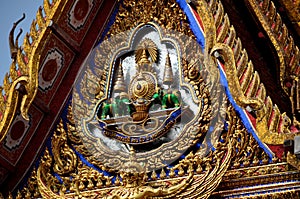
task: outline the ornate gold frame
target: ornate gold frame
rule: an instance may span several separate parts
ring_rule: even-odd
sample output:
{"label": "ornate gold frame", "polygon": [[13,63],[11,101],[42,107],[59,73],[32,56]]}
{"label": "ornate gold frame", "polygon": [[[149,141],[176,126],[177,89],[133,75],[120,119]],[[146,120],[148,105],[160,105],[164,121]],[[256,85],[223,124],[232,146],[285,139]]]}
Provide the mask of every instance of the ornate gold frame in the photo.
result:
{"label": "ornate gold frame", "polygon": [[[172,41],[178,54],[178,60],[180,79],[180,86],[188,87],[192,95],[193,102],[197,102],[199,110],[197,115],[186,124],[184,128],[185,133],[181,133],[179,137],[182,141],[178,141],[179,138],[167,143],[155,150],[147,152],[147,156],[136,154],[137,161],[148,161],[150,153],[152,158],[157,161],[150,163],[146,165],[152,169],[161,165],[163,161],[167,161],[167,154],[178,154],[171,157],[181,156],[182,151],[187,150],[189,146],[197,142],[208,129],[208,125],[211,115],[211,109],[208,89],[205,82],[199,74],[199,76],[191,77],[188,75],[193,68],[187,64],[182,63],[184,58],[179,56],[180,52],[189,52],[192,50],[196,51],[196,46],[193,50],[190,46],[195,41],[186,39],[184,45],[181,40],[185,35],[181,35],[179,36],[172,32],[157,26],[155,23],[150,22],[148,23],[139,25],[127,35],[126,32],[110,38],[108,42],[104,41],[99,48],[96,49],[95,61],[97,64],[94,69],[96,72],[102,70],[100,77],[95,78],[96,74],[91,73],[91,69],[88,67],[84,74],[84,76],[80,82],[76,83],[81,85],[80,89],[74,89],[73,100],[72,98],[73,109],[75,117],[74,118],[78,123],[76,127],[84,142],[88,143],[89,149],[93,151],[95,155],[104,161],[109,160],[112,167],[120,166],[121,162],[126,162],[129,156],[123,151],[118,152],[112,151],[105,147],[100,138],[97,138],[89,134],[88,125],[93,119],[94,119],[98,105],[108,98],[108,89],[112,80],[112,76],[113,64],[111,60],[116,60],[115,56],[121,51],[130,49],[130,45],[136,32],[141,28],[148,26],[153,26],[157,31],[162,42]],[[95,102],[95,98],[88,96],[88,89],[84,89],[90,85],[83,85],[94,80],[102,83],[95,90],[102,91],[103,95],[96,94],[98,102]],[[102,49],[107,49],[108,47],[112,48],[106,52],[110,52],[112,53],[98,52]],[[121,39],[129,36],[129,42],[126,43]],[[78,97],[82,94],[88,103]],[[212,137],[213,143],[218,141]],[[194,56],[194,59],[199,59],[199,56]],[[108,66],[101,69],[99,69],[103,66]],[[88,108],[85,104],[89,104]],[[164,156],[164,160],[160,158]]]}

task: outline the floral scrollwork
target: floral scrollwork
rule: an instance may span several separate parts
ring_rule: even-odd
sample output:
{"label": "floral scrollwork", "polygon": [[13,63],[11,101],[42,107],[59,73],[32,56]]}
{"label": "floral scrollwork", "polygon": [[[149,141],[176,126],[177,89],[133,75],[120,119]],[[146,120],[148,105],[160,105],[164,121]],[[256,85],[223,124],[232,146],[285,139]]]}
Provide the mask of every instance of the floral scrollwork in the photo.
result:
{"label": "floral scrollwork", "polygon": [[66,174],[71,172],[76,168],[77,164],[77,157],[74,151],[68,146],[67,139],[67,135],[65,129],[64,129],[62,121],[58,124],[58,127],[52,139],[52,149],[53,155],[55,162],[53,169],[56,173],[61,174]]}
{"label": "floral scrollwork", "polygon": [[51,167],[53,163],[53,160],[50,154],[48,149],[46,149],[46,150],[38,168],[37,173],[37,183],[39,191],[43,199],[44,198],[60,198],[58,199],[64,198],[55,192],[58,192],[59,187],[58,186],[60,185],[57,179],[52,175],[51,174]]}

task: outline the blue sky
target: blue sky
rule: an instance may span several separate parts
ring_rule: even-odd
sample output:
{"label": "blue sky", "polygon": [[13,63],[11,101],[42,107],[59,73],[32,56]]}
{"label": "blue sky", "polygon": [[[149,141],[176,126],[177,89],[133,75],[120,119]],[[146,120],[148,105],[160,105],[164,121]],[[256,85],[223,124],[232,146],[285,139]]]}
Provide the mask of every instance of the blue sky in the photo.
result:
{"label": "blue sky", "polygon": [[11,61],[8,41],[9,33],[12,27],[14,22],[21,18],[24,12],[26,14],[26,18],[19,24],[15,31],[15,38],[21,27],[23,32],[19,40],[19,45],[23,44],[23,40],[25,33],[29,32],[31,23],[34,18],[35,20],[36,13],[39,7],[43,5],[43,0],[1,0],[0,7],[0,85],[3,85],[3,81],[5,73],[9,72],[9,68],[11,64]]}

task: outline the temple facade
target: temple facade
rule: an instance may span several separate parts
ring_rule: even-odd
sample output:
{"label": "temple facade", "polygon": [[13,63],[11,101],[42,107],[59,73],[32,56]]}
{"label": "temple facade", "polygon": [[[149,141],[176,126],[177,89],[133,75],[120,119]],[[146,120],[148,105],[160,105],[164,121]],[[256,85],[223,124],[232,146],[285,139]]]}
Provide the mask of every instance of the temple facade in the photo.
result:
{"label": "temple facade", "polygon": [[300,198],[300,55],[299,51],[300,19],[300,0],[164,0],[158,1],[106,0],[45,0],[22,43],[18,41],[19,35],[14,39],[14,31],[23,18],[14,23],[10,36],[10,42],[12,63],[1,87],[0,104],[0,198],[105,198],[109,199],[158,198]]}

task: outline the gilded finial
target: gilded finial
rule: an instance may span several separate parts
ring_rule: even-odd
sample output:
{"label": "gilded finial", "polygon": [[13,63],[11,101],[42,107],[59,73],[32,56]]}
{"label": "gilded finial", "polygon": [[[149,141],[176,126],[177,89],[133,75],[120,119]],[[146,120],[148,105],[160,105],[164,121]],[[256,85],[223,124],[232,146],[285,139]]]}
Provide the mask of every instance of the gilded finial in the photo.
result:
{"label": "gilded finial", "polygon": [[[157,61],[158,52],[156,44],[150,39],[149,38],[145,38],[139,45],[135,53],[135,60],[137,64],[138,70],[139,72],[144,71],[152,71],[152,68],[151,63]],[[151,62],[148,57],[149,55],[151,59]]]}
{"label": "gilded finial", "polygon": [[151,69],[151,65],[150,61],[147,56],[146,49],[143,49],[142,52],[141,56],[137,63],[138,69],[139,72],[146,71],[152,70]]}
{"label": "gilded finial", "polygon": [[138,63],[139,64],[150,64],[150,62],[146,54],[146,49],[144,49],[143,48],[141,57]]}
{"label": "gilded finial", "polygon": [[128,173],[143,173],[145,172],[143,167],[137,162],[136,155],[134,148],[131,145],[130,149],[129,158],[128,157],[129,161],[127,162],[125,162],[122,168],[123,172]]}
{"label": "gilded finial", "polygon": [[21,28],[16,38],[16,40],[14,40],[14,33],[15,29],[19,23],[25,19],[25,13],[23,13],[23,15],[19,20],[14,23],[12,28],[9,34],[9,45],[10,49],[11,57],[13,60],[14,61],[15,61],[17,56],[17,52],[19,48],[18,44],[18,40],[23,31]]}
{"label": "gilded finial", "polygon": [[148,58],[146,53],[146,49],[143,49],[141,57],[139,61],[138,62],[139,65],[146,64],[150,64],[150,62]]}

